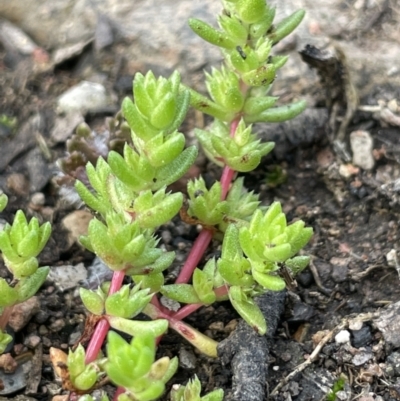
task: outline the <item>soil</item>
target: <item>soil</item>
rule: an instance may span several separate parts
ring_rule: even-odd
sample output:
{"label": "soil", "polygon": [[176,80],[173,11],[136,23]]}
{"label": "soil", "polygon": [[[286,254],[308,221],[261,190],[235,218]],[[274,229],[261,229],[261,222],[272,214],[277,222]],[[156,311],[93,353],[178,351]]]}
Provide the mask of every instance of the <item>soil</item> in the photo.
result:
{"label": "soil", "polygon": [[[237,373],[230,363],[239,349],[227,351],[226,345],[220,347],[221,359],[211,360],[197,353],[173,331],[164,336],[158,355],[179,356],[182,361],[173,383],[184,383],[196,373],[207,392],[219,386],[225,390],[227,400],[324,400],[335,387],[337,391],[329,400],[400,400],[400,341],[399,282],[400,266],[397,259],[400,207],[400,140],[400,85],[389,77],[378,76],[376,84],[364,75],[349,78],[347,62],[333,48],[328,49],[329,60],[335,60],[336,75],[305,60],[319,71],[321,81],[315,75],[306,85],[300,80],[293,93],[282,92],[285,100],[303,93],[305,86],[312,87],[309,94],[313,106],[293,122],[256,127],[264,138],[273,138],[277,143],[274,153],[263,160],[259,167],[245,178],[245,185],[259,194],[263,204],[267,205],[276,200],[281,201],[288,220],[302,219],[316,232],[305,251],[312,256],[312,262],[285,294],[268,294],[280,301],[283,314],[268,315],[270,330],[266,342],[252,333],[257,348],[266,348],[259,366],[264,366],[263,377],[246,377],[248,383],[259,382],[262,392],[255,398],[241,395]],[[67,201],[66,191],[60,191],[57,160],[65,156],[67,135],[62,140],[54,141],[54,127],[62,118],[56,112],[56,98],[79,81],[87,66],[106,76],[105,87],[113,88],[116,95],[111,107],[86,113],[84,119],[99,135],[106,130],[105,118],[114,115],[124,96],[130,95],[132,74],[129,65],[122,66],[116,73],[109,65],[124,44],[116,42],[99,53],[90,43],[78,55],[52,67],[38,68],[44,61],[39,56],[17,57],[4,47],[0,49],[0,114],[16,117],[17,129],[0,125],[0,189],[9,196],[9,204],[1,219],[10,222],[16,210],[21,209],[43,221],[51,220],[53,227],[52,236],[40,258],[41,265],[50,265],[52,270],[83,264],[85,271],[93,262],[93,255],[81,248],[65,224],[65,216],[75,216],[77,205]],[[35,400],[69,399],[54,376],[49,356],[50,347],[68,350],[82,334],[85,320],[85,310],[80,301],[76,285],[68,290],[54,278],[44,284],[30,308],[24,327],[16,333],[11,351],[22,366],[29,361],[29,372],[24,374],[22,388],[4,395],[1,399]],[[228,303],[221,303],[201,310],[186,320],[220,342],[242,327],[237,315]],[[160,228],[161,243],[167,250],[176,250],[178,256],[175,268],[183,261],[198,232],[196,226],[190,226],[176,218],[172,223]],[[372,157],[374,165],[367,169],[356,166],[354,161],[361,148],[350,148],[350,132],[365,130],[375,145],[364,158]],[[201,158],[196,169],[211,182],[221,173]],[[383,12],[371,23],[377,36],[392,19]],[[199,115],[191,111],[183,130],[193,141],[192,128],[199,123]],[[359,105],[374,107],[375,113],[356,105],[351,97],[353,87],[360,93]],[[341,37],[356,45],[359,38],[350,34]],[[204,259],[211,257],[219,248],[214,242]],[[0,277],[9,278],[9,273],[0,261]],[[99,277],[98,273],[81,284],[89,286]],[[358,84],[366,79],[369,83],[367,88]],[[16,376],[8,375],[6,380],[18,381]],[[337,139],[341,128],[346,137]],[[65,123],[68,132],[75,123]],[[85,220],[81,214],[74,226]],[[112,393],[113,388],[107,385],[103,388]],[[304,63],[302,69],[312,71]]]}

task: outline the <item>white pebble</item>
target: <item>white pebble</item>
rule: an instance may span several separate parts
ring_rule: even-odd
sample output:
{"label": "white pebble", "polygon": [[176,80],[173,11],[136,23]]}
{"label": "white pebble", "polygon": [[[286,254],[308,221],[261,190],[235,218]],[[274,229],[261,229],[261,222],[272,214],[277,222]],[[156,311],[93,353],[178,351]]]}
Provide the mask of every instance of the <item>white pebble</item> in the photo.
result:
{"label": "white pebble", "polygon": [[338,344],[344,344],[350,342],[350,335],[349,331],[345,330],[341,330],[335,337],[335,342]]}

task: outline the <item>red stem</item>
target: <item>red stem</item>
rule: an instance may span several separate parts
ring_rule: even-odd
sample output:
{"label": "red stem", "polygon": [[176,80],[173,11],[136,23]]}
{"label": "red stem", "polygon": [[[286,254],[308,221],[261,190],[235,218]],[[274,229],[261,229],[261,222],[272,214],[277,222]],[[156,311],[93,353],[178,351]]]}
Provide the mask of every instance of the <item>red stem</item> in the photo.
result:
{"label": "red stem", "polygon": [[[104,318],[99,321],[92,336],[86,351],[86,356],[85,363],[88,364],[96,360],[99,353],[104,342],[106,336],[110,327],[110,326],[107,320]],[[125,275],[124,271],[114,271],[108,295],[110,295],[118,291],[121,287]]]}
{"label": "red stem", "polygon": [[176,284],[187,283],[191,279],[193,272],[197,266],[201,258],[204,254],[212,238],[213,232],[204,228],[196,239],[185,263],[176,281]]}
{"label": "red stem", "polygon": [[173,318],[177,320],[181,320],[193,313],[198,309],[204,305],[202,304],[188,304],[178,310],[173,316]]}
{"label": "red stem", "polygon": [[[177,284],[184,283],[188,283],[191,278],[194,271],[205,252],[212,238],[213,232],[204,228],[196,239],[185,263],[176,281]],[[221,200],[225,200],[230,187],[230,185],[236,172],[227,166],[225,166],[220,179],[222,191]],[[188,305],[182,308],[174,314],[172,315],[174,319],[181,320],[192,313],[200,307],[200,304],[194,304],[192,305]],[[240,119],[239,117],[231,122],[230,127],[230,136],[234,138]]]}

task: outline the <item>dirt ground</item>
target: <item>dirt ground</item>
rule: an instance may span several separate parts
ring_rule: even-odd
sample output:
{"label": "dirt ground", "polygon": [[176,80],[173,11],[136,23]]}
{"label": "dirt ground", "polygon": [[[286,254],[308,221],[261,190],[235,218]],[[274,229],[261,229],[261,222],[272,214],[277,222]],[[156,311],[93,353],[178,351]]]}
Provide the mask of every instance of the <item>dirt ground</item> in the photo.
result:
{"label": "dirt ground", "polygon": [[[310,106],[296,121],[272,125],[262,124],[256,128],[264,138],[276,140],[276,149],[245,180],[246,187],[259,193],[264,205],[280,200],[289,221],[299,218],[314,228],[315,235],[305,251],[313,256],[311,266],[297,277],[297,285],[282,296],[283,311],[269,337],[262,399],[283,400],[400,400],[400,263],[398,259],[400,202],[400,8],[394,1],[337,3],[336,13],[349,21],[345,30],[341,21],[318,20],[318,13],[324,13],[325,2],[306,24],[307,36],[288,40],[276,51],[291,52],[294,57],[277,81],[275,91],[286,102],[300,95],[308,99]],[[88,215],[80,210],[69,190],[61,189],[58,160],[67,155],[66,143],[77,125],[83,120],[96,132],[100,141],[107,129],[105,119],[116,113],[123,97],[131,94],[133,73],[155,67],[157,73],[169,72],[146,55],[146,62],[128,62],[126,38],[118,38],[100,49],[96,48],[100,39],[83,43],[78,51],[56,63],[42,47],[23,55],[18,44],[6,45],[1,35],[0,50],[0,116],[7,116],[7,121],[0,121],[0,189],[10,197],[8,208],[0,215],[1,223],[10,222],[15,211],[21,208],[29,215],[54,224],[52,236],[40,259],[41,264],[60,271],[66,266],[74,266],[73,275],[83,272],[83,284],[89,286],[108,273],[93,272],[93,256],[78,245],[75,239],[87,223]],[[47,281],[30,305],[17,310],[15,320],[23,319],[23,326],[16,332],[12,352],[21,367],[14,375],[6,375],[0,368],[0,377],[6,384],[0,399],[34,400],[68,399],[55,379],[49,358],[50,346],[66,350],[79,338],[84,326],[85,312],[78,295],[78,283],[68,289],[57,274]],[[238,397],[231,366],[199,355],[173,332],[163,338],[158,354],[181,357],[181,365],[174,382],[183,383],[196,373],[206,391],[222,386],[226,391],[226,400],[251,401]],[[74,113],[68,118],[58,112],[57,98],[69,88],[86,79],[88,68],[111,94],[106,104],[84,113]],[[223,303],[201,310],[186,321],[220,341],[232,334],[239,320],[229,304]],[[177,252],[176,268],[182,263],[197,234],[196,228],[177,219],[160,229],[161,245]],[[191,141],[193,126],[208,124],[196,113],[190,112],[183,129]],[[200,158],[196,168],[211,182],[221,173]],[[196,86],[205,65],[196,63],[189,75]],[[0,261],[0,277],[9,278],[9,274]],[[212,244],[206,257],[219,250]]]}

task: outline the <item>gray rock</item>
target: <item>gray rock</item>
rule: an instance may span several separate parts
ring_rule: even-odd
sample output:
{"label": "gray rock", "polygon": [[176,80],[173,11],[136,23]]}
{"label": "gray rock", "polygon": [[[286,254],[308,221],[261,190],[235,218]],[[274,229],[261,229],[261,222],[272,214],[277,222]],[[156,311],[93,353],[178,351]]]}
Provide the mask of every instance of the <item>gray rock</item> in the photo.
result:
{"label": "gray rock", "polygon": [[386,372],[387,372],[389,376],[394,376],[399,377],[400,375],[400,353],[398,352],[392,352],[386,359]]}
{"label": "gray rock", "polygon": [[192,369],[192,370],[196,368],[196,364],[197,360],[195,355],[194,355],[193,351],[187,349],[183,347],[181,347],[179,351],[179,363],[182,368],[187,369]]}
{"label": "gray rock", "polygon": [[359,330],[350,330],[352,337],[351,341],[352,345],[356,348],[359,348],[368,345],[372,340],[371,330],[369,326],[365,325]]}
{"label": "gray rock", "polygon": [[360,366],[364,364],[373,358],[373,354],[371,352],[361,351],[352,358],[352,363],[356,366]]}
{"label": "gray rock", "polygon": [[80,284],[80,282],[86,280],[87,276],[87,271],[83,263],[81,263],[75,266],[69,265],[53,267],[50,271],[47,279],[54,282],[59,290],[64,291],[74,288]]}
{"label": "gray rock", "polygon": [[390,348],[396,348],[400,347],[400,302],[397,302],[382,310],[380,316],[374,320],[374,324],[379,330],[382,334],[386,343],[386,347]]}

